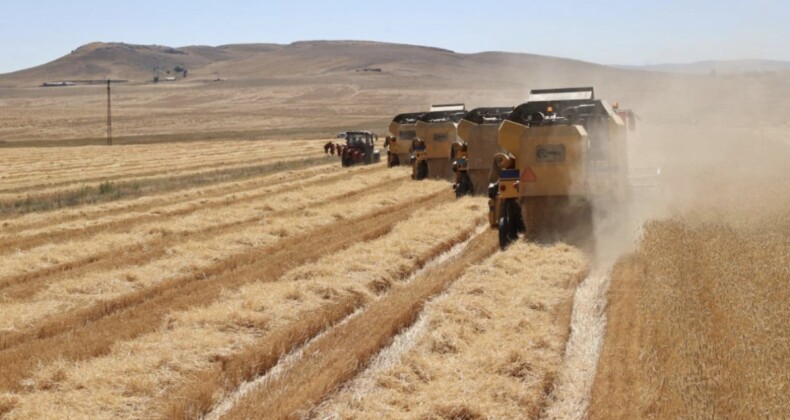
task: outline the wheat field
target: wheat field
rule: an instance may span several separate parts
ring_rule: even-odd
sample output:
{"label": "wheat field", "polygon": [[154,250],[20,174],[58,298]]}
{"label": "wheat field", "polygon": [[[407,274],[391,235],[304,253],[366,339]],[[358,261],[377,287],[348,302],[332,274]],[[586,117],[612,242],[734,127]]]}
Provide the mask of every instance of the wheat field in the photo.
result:
{"label": "wheat field", "polygon": [[[760,178],[759,188],[738,178],[722,180],[751,199],[675,193],[681,210],[657,214],[642,227],[637,248],[602,268],[603,249],[581,249],[557,240],[539,243],[522,241],[502,251],[486,222],[487,200],[483,197],[455,198],[449,183],[437,180],[414,182],[407,167],[387,168],[384,164],[342,168],[337,158],[324,155],[321,140],[205,141],[139,145],[3,149],[9,163],[0,169],[0,418],[299,418],[322,419],[381,418],[458,419],[496,418],[781,417],[789,408],[786,396],[787,320],[790,191],[775,176]],[[595,239],[604,249],[605,235]]]}
{"label": "wheat field", "polygon": [[790,185],[785,181],[790,174],[786,163],[790,148],[786,144],[761,142],[750,138],[749,148],[770,146],[771,154],[761,154],[760,165],[754,165],[747,149],[737,150],[737,160],[714,161],[718,166],[691,168],[694,172],[668,194],[669,212],[644,224],[635,250],[619,260],[612,268],[607,310],[608,324],[590,402],[589,418],[784,418],[790,410],[788,366],[790,362],[790,306]]}
{"label": "wheat field", "polygon": [[[321,141],[296,140],[290,141],[226,141],[103,147],[7,148],[8,163],[0,171],[0,366],[0,415],[5,418],[153,418],[244,417],[316,415],[342,397],[334,392],[349,385],[379,353],[389,351],[393,339],[426,319],[438,302],[465,298],[453,290],[488,276],[508,275],[511,280],[479,295],[490,295],[479,311],[493,311],[497,293],[519,285],[519,275],[532,275],[546,291],[546,298],[529,302],[544,327],[523,330],[534,338],[541,361],[529,397],[539,408],[563,348],[573,287],[586,266],[581,252],[561,244],[559,248],[515,247],[507,254],[498,254],[495,235],[485,228],[486,201],[482,198],[455,199],[448,183],[440,181],[413,182],[408,168],[387,168],[383,165],[341,168],[337,158],[324,155]],[[542,280],[539,265],[519,273],[523,261],[545,253],[548,262],[574,264]],[[524,352],[528,359],[530,344],[505,352],[505,362]],[[500,308],[490,334],[499,332],[508,310]],[[262,406],[257,394],[274,393]],[[517,306],[529,299],[523,286],[524,297],[512,302]],[[470,312],[455,327],[472,322]],[[320,354],[301,359],[295,355]],[[517,374],[511,381],[527,380]],[[499,266],[506,258],[510,268]]]}

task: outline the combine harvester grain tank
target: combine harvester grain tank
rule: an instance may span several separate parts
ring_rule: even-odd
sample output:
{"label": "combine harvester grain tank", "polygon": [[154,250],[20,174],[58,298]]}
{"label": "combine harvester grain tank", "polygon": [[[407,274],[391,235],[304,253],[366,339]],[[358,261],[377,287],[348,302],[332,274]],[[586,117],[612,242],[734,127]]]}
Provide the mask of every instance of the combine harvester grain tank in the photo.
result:
{"label": "combine harvester grain tank", "polygon": [[451,154],[452,146],[457,140],[457,127],[459,122],[467,112],[464,104],[446,104],[444,105],[433,105],[430,111],[421,116],[415,125],[416,136],[412,141],[411,149],[412,179],[419,180],[429,178],[446,179],[451,181],[455,178],[452,168]]}
{"label": "combine harvester grain tank", "polygon": [[426,112],[410,112],[396,115],[393,119],[389,126],[389,130],[390,136],[387,137],[384,146],[388,148],[388,167],[397,166],[408,163],[410,158],[412,141],[416,136],[416,123]]}
{"label": "combine harvester grain tank", "polygon": [[486,194],[489,184],[497,180],[491,179],[492,173],[496,178],[500,172],[492,170],[491,163],[494,155],[503,151],[498,142],[498,133],[501,122],[513,111],[513,107],[487,107],[474,109],[465,114],[458,124],[457,131],[457,141],[452,145],[451,156],[453,163],[452,167],[455,174],[455,180],[454,189],[458,197],[471,194],[478,195]]}
{"label": "combine harvester grain tank", "polygon": [[[592,206],[625,200],[628,190],[628,170],[626,136],[626,124],[616,110],[605,101],[595,98],[593,87],[532,90],[527,102],[520,105],[499,126],[498,141],[504,152],[494,155],[494,168],[499,171],[498,180],[489,187],[490,202],[489,217],[492,225],[499,229],[500,244],[503,248],[516,239],[522,230],[531,240],[541,231],[563,231],[582,238],[590,236],[592,225]],[[625,116],[634,114],[626,111]]]}

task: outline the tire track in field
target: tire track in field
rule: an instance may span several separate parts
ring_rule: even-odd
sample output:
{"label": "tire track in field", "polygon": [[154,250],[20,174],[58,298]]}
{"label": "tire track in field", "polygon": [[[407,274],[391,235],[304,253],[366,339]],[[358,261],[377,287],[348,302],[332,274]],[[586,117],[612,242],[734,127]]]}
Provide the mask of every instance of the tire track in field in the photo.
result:
{"label": "tire track in field", "polygon": [[226,414],[228,418],[258,418],[264,415],[271,418],[294,418],[305,412],[340,385],[350,379],[401,330],[414,322],[426,301],[441,292],[461,275],[468,268],[494,253],[498,248],[497,238],[492,231],[487,231],[477,237],[458,255],[439,265],[427,269],[407,284],[398,287],[345,322],[329,330],[309,343],[300,351],[301,355],[275,375],[266,378],[236,401]]}
{"label": "tire track in field", "polygon": [[[276,189],[261,192],[246,196],[233,198],[202,204],[207,198],[196,199],[193,206],[174,210],[154,213],[143,214],[123,219],[117,219],[88,226],[82,226],[44,232],[6,241],[0,246],[0,253],[11,250],[18,251],[24,251],[43,244],[49,244],[91,235],[98,233],[120,232],[138,224],[154,221],[161,221],[190,214],[198,210],[203,210],[233,205],[241,202],[259,199],[286,192],[292,189],[294,185],[302,185],[309,182],[311,186],[324,186],[348,177],[346,173],[338,173],[333,175],[316,180],[306,179],[287,179],[275,184],[280,186]],[[384,171],[382,167],[378,167],[365,172],[372,173]],[[225,193],[229,196],[240,193],[239,190]],[[3,281],[0,280],[0,290],[2,290]]]}
{"label": "tire track in field", "polygon": [[0,381],[0,391],[21,390],[24,386],[22,382],[36,366],[56,360],[79,361],[106,354],[114,343],[134,338],[158,328],[168,313],[211,303],[218,299],[222,290],[234,290],[251,281],[268,282],[275,281],[287,271],[358,242],[371,240],[387,233],[403,218],[421,208],[434,206],[452,199],[449,195],[439,192],[413,201],[384,208],[345,222],[343,230],[331,225],[293,237],[283,239],[265,248],[250,251],[222,261],[207,269],[161,283],[156,286],[107,302],[98,302],[94,307],[61,317],[45,329],[41,329],[14,346],[0,351],[0,366],[6,367]]}
{"label": "tire track in field", "polygon": [[[0,280],[0,291],[3,295],[1,300],[7,301],[24,299],[34,295],[48,285],[68,277],[80,276],[93,271],[103,271],[116,267],[137,265],[160,258],[167,252],[167,248],[185,240],[205,240],[218,235],[241,231],[260,222],[260,215],[244,219],[208,226],[198,230],[160,237],[153,240],[120,249],[112,249],[100,254],[94,254],[84,258]],[[313,207],[321,207],[352,198],[391,189],[391,185],[382,184],[374,187],[356,190],[324,198],[322,203],[308,202],[298,206],[284,209],[268,214],[269,218],[281,217]],[[13,341],[18,332],[0,334],[0,350]]]}
{"label": "tire track in field", "polygon": [[610,281],[610,272],[601,270],[590,274],[580,285],[575,292],[571,322],[571,333],[566,346],[562,369],[553,391],[547,400],[541,418],[550,419],[586,419],[596,370],[603,344],[606,321],[607,294]]}
{"label": "tire track in field", "polygon": [[[246,382],[266,373],[277,364],[293,349],[297,348],[316,336],[331,325],[337,324],[352,314],[353,310],[338,312],[334,305],[312,311],[297,321],[283,326],[259,339],[236,353],[223,358],[221,364],[211,366],[190,376],[189,380],[181,384],[178,389],[168,395],[162,415],[167,418],[193,418],[205,416],[222,396],[230,394]],[[452,237],[443,240],[417,255],[407,270],[398,273],[397,283],[413,278],[429,266],[439,265],[467,245],[481,230],[473,225],[455,233]],[[353,300],[355,310],[376,300],[369,298],[365,300],[352,296],[344,297],[344,301]],[[376,276],[375,271],[367,274]]]}

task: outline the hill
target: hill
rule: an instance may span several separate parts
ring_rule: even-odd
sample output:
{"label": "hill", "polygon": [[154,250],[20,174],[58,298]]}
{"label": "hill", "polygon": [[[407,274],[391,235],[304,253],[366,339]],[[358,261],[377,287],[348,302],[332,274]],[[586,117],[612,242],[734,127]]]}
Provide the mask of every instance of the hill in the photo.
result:
{"label": "hill", "polygon": [[[511,106],[523,102],[530,89],[569,86],[595,86],[596,95],[639,111],[643,124],[662,126],[670,122],[704,131],[711,126],[738,126],[743,133],[754,132],[754,121],[759,117],[760,131],[772,138],[783,138],[786,111],[790,109],[790,80],[778,73],[741,75],[681,74],[619,68],[570,59],[528,54],[489,52],[466,54],[431,47],[362,41],[307,41],[288,44],[246,44],[178,47],[133,45],[121,43],[91,43],[49,63],[26,70],[0,75],[0,142],[8,143],[73,140],[75,144],[102,142],[106,132],[106,90],[97,87],[39,88],[44,82],[119,79],[130,81],[113,90],[114,134],[130,142],[190,140],[213,138],[262,138],[304,136],[322,136],[349,128],[384,130],[394,114],[424,109],[433,103],[465,103],[469,109],[480,106]],[[679,141],[677,134],[655,129],[648,135],[659,141],[669,138]],[[150,83],[158,70],[162,77],[175,76],[175,83]],[[175,67],[188,69],[188,78],[174,74]],[[681,128],[683,136],[695,136],[693,129]],[[685,142],[677,147],[689,148]]]}
{"label": "hill", "polygon": [[240,44],[236,45],[173,47],[154,45],[136,45],[120,43],[93,43],[77,48],[67,55],[37,67],[0,75],[0,86],[37,86],[49,81],[100,80],[108,77],[136,82],[150,81],[157,72],[163,76],[176,73],[176,69],[187,68],[190,75],[205,78],[229,78],[248,80],[276,77],[330,76],[345,75],[356,73],[385,73],[396,76],[416,76],[444,79],[500,80],[518,75],[553,72],[571,75],[593,71],[622,72],[621,70],[579,61],[535,55],[492,52],[464,54],[442,49],[408,45],[361,41],[306,41],[286,45],[268,44]]}

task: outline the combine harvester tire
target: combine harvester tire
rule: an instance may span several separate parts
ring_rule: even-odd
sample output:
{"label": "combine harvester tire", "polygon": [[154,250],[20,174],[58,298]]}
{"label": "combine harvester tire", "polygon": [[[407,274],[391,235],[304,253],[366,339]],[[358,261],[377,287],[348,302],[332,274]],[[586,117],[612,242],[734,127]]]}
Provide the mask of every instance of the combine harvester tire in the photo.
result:
{"label": "combine harvester tire", "polygon": [[516,199],[507,199],[502,204],[502,208],[500,212],[499,227],[499,240],[500,248],[504,249],[512,242],[518,239],[518,234],[524,231],[524,223],[521,216],[521,209]]}
{"label": "combine harvester tire", "polygon": [[417,168],[415,176],[416,181],[417,180],[422,180],[427,178],[429,172],[428,170],[428,166],[426,161],[422,161],[417,164]]}
{"label": "combine harvester tire", "polygon": [[460,175],[460,178],[455,190],[456,197],[461,197],[466,195],[470,195],[474,192],[473,184],[467,172],[463,171]]}

